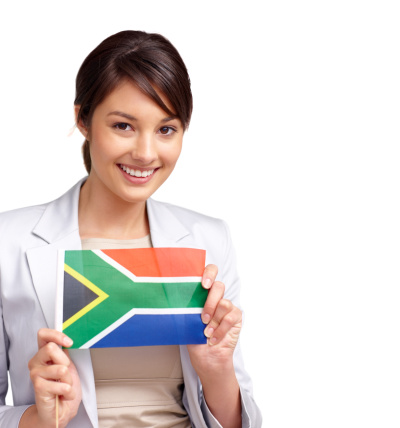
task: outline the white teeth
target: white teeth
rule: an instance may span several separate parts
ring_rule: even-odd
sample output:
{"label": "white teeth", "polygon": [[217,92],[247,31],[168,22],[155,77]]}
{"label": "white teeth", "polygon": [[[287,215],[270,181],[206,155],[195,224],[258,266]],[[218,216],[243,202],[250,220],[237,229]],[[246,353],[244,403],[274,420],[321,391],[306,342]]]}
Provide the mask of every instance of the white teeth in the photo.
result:
{"label": "white teeth", "polygon": [[120,165],[120,168],[127,173],[132,176],[138,177],[142,177],[143,178],[151,175],[154,171],[154,169],[144,171],[131,169],[123,165]]}

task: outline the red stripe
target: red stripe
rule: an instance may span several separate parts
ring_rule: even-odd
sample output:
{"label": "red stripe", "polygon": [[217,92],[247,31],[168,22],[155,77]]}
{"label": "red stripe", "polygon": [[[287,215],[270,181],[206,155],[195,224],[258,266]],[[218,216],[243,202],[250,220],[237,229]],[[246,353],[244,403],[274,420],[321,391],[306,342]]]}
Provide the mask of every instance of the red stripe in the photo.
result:
{"label": "red stripe", "polygon": [[114,249],[102,250],[105,254],[113,259],[121,265],[137,276],[150,277],[173,277],[202,276],[205,265],[205,250],[186,248],[145,248],[143,249]]}

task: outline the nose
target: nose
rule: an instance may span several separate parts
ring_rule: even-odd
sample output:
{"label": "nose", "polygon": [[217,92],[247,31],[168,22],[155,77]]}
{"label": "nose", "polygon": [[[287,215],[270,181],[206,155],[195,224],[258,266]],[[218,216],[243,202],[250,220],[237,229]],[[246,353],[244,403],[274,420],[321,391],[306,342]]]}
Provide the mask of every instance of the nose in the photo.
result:
{"label": "nose", "polygon": [[131,153],[132,157],[135,162],[140,164],[147,165],[151,164],[157,158],[156,143],[152,134],[147,132],[145,133],[139,133],[133,142]]}

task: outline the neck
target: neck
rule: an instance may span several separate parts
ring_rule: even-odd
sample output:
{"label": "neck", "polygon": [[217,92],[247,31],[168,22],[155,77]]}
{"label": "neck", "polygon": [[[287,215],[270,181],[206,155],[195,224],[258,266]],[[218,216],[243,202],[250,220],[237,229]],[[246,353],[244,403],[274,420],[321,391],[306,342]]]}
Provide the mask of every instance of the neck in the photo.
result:
{"label": "neck", "polygon": [[117,239],[135,239],[143,237],[149,234],[149,226],[146,209],[146,202],[131,203],[123,200],[103,186],[94,185],[89,177],[81,189],[79,201],[79,230],[81,239],[94,238]]}

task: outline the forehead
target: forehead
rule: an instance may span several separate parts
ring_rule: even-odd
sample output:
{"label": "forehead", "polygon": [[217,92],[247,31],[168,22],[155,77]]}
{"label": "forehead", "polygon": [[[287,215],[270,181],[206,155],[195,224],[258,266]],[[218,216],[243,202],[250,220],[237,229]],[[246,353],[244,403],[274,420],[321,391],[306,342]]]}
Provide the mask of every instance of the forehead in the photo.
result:
{"label": "forehead", "polygon": [[114,88],[97,107],[96,110],[113,109],[121,110],[122,108],[130,110],[143,110],[144,108],[158,110],[160,114],[166,115],[170,115],[171,111],[174,115],[176,114],[168,98],[156,87],[153,88],[162,101],[170,111],[170,112],[164,110],[155,100],[136,85],[133,81],[125,79]]}

